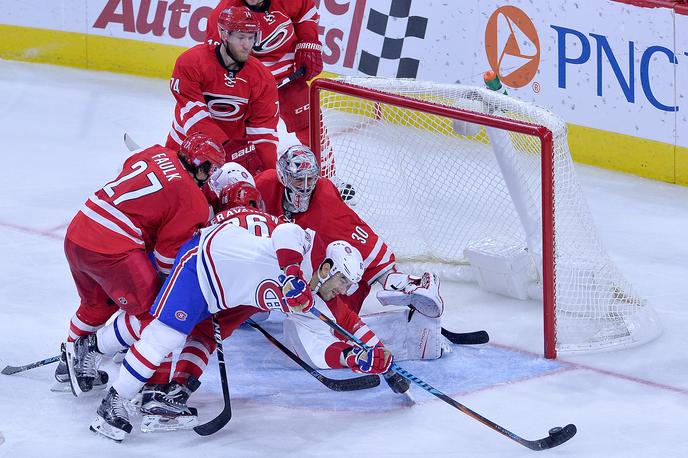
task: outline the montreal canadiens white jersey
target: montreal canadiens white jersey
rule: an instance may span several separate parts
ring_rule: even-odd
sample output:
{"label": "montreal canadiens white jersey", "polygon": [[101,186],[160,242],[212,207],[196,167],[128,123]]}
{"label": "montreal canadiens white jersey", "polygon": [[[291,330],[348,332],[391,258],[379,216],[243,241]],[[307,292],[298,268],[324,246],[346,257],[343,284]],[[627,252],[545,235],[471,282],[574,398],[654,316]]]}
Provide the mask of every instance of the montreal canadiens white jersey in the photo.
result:
{"label": "montreal canadiens white jersey", "polygon": [[302,268],[305,278],[310,278],[312,271],[310,256],[313,234],[292,223],[277,225],[270,238],[256,236],[247,230],[230,222],[226,222],[221,224],[204,228],[201,232],[197,262],[197,273],[200,287],[208,305],[209,312],[214,313],[236,306],[245,305],[253,306],[265,311],[272,310],[281,310],[282,291],[278,279],[282,272],[278,264],[276,253],[276,249],[290,249],[300,252],[304,257]]}

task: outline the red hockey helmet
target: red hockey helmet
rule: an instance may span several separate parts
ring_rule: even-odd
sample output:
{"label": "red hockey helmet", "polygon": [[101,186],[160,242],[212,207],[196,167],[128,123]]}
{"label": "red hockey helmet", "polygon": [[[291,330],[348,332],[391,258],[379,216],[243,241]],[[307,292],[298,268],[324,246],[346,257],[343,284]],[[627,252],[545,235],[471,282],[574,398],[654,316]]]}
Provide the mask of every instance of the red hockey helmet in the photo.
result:
{"label": "red hockey helmet", "polygon": [[188,163],[193,165],[197,168],[202,167],[204,163],[208,162],[209,166],[204,170],[208,175],[212,174],[215,170],[223,164],[225,156],[223,148],[209,136],[201,132],[197,132],[186,137],[181,146],[180,152]]}
{"label": "red hockey helmet", "polygon": [[236,31],[256,34],[256,41],[260,41],[260,25],[258,21],[251,12],[250,9],[244,6],[234,6],[223,10],[220,14],[218,20],[218,34],[224,42],[223,35],[228,37],[230,32]]}
{"label": "red hockey helmet", "polygon": [[266,211],[265,203],[259,190],[249,183],[241,181],[223,187],[220,191],[219,202],[220,200],[220,211],[222,211],[239,206],[252,207],[264,212]]}

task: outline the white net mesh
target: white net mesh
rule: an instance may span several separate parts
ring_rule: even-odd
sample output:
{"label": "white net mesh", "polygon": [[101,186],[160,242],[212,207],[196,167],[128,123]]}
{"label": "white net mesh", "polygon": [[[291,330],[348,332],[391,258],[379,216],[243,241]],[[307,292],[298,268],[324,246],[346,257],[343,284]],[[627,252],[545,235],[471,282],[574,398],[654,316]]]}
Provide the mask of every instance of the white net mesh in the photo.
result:
{"label": "white net mesh", "polygon": [[[520,245],[532,256],[535,276],[531,297],[541,296],[542,253],[541,147],[539,138],[495,128],[486,128],[455,119],[373,102],[365,98],[322,90],[320,94],[322,163],[324,175],[352,185],[356,192],[355,209],[394,250],[399,261],[438,271],[453,279],[472,279],[471,268],[464,252],[467,247],[483,244],[488,239],[504,246]],[[552,132],[554,140],[554,256],[557,350],[562,351],[606,349],[633,345],[655,338],[661,329],[652,310],[617,270],[601,244],[575,174],[568,147],[566,124],[549,111],[482,88],[407,80],[372,78],[341,78],[339,82],[436,104],[544,126]]]}

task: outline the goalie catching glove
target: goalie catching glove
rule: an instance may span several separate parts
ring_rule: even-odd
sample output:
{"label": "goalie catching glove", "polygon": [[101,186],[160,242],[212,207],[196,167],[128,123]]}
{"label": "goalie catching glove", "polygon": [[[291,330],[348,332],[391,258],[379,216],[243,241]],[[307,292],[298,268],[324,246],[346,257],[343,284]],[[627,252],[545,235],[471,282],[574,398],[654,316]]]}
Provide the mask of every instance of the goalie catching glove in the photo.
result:
{"label": "goalie catching glove", "polygon": [[384,283],[383,290],[377,293],[377,298],[382,305],[388,305],[407,306],[415,309],[420,313],[431,318],[437,318],[442,315],[444,307],[444,303],[439,291],[439,278],[434,274],[426,272],[420,277],[413,276],[398,272],[392,272],[387,277]]}
{"label": "goalie catching glove", "polygon": [[381,374],[387,372],[393,363],[393,354],[383,346],[379,345],[367,350],[359,347],[352,347],[345,356],[346,366],[350,367],[355,372],[369,374]]}

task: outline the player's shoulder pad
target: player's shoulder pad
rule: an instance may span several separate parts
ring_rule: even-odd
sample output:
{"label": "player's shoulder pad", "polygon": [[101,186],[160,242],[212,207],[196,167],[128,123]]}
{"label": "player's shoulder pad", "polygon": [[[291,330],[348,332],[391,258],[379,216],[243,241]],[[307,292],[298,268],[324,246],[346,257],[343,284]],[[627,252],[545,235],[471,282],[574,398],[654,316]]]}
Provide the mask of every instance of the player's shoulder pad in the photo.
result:
{"label": "player's shoulder pad", "polygon": [[333,182],[327,178],[321,177],[316,184],[316,188],[314,192],[314,199],[316,195],[320,199],[328,199],[326,200],[335,199],[341,201],[341,197],[339,192],[337,188]]}
{"label": "player's shoulder pad", "polygon": [[276,169],[267,169],[260,172],[254,176],[254,180],[258,185],[258,182],[264,183],[279,182]]}

